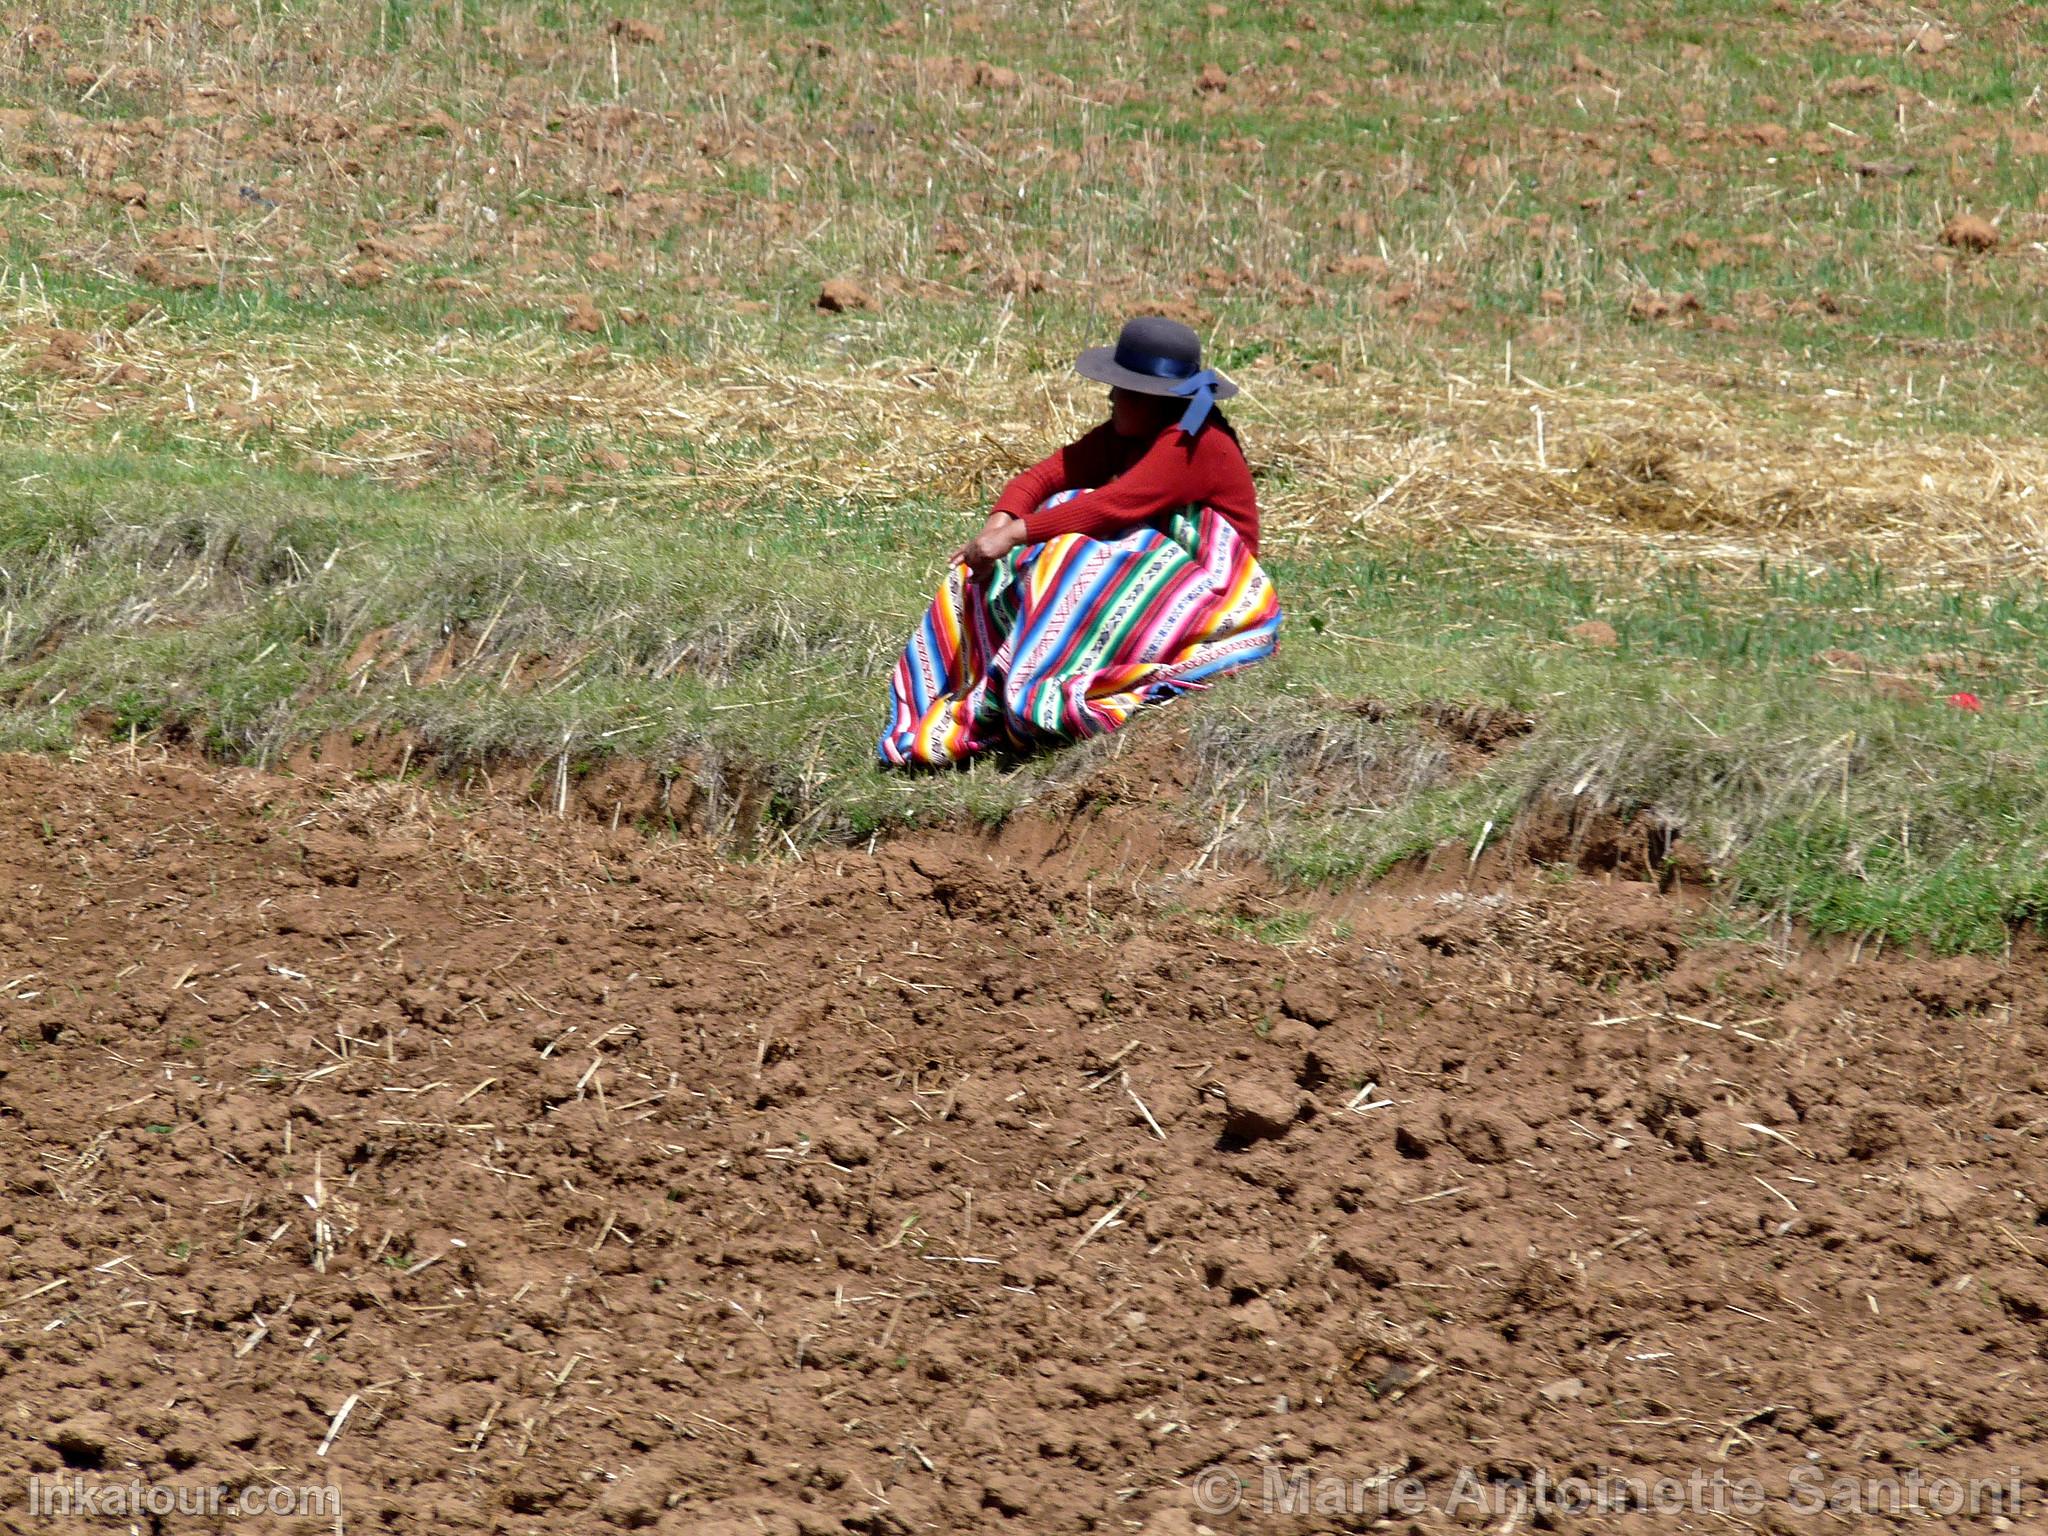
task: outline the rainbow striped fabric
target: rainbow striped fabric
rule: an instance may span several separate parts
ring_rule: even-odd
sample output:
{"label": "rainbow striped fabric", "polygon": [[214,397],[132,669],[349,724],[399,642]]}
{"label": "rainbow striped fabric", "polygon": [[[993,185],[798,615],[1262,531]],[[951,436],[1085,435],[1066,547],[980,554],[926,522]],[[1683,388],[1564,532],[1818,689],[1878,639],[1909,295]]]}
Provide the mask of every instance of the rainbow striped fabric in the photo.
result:
{"label": "rainbow striped fabric", "polygon": [[[1001,745],[1014,750],[1105,733],[1121,725],[1140,705],[1203,686],[1207,679],[1263,659],[1276,648],[1282,615],[1272,583],[1229,523],[1209,508],[1189,508],[1172,514],[1164,529],[1144,525],[1110,541],[1069,533],[1006,555],[983,584],[955,565],[891,676],[889,719],[877,747],[880,760],[888,765],[946,764]],[[1045,503],[1051,506],[1077,493],[1065,492]]]}

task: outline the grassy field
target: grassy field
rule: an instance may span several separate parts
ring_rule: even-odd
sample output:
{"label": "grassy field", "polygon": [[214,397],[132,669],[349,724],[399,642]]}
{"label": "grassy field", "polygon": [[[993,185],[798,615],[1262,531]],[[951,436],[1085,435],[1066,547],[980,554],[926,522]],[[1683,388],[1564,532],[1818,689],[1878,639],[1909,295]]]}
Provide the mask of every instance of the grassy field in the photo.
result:
{"label": "grassy field", "polygon": [[[1203,777],[1188,808],[1295,878],[1334,881],[1502,825],[1544,791],[1579,791],[1676,827],[1748,904],[1835,930],[1985,947],[2048,904],[2047,692],[2041,295],[2048,278],[2048,24],[2026,8],[1865,6],[1435,4],[898,7],[855,3],[684,5],[264,4],[90,5],[8,18],[0,61],[0,690],[8,745],[188,733],[224,756],[264,762],[396,727],[440,764],[522,764],[544,800],[630,756],[710,788],[705,823],[779,845],[958,815],[996,818],[1089,771],[1096,752],[906,779],[869,766],[883,674],[951,548],[1004,478],[1100,409],[1065,362],[1143,306],[1195,320],[1233,376],[1290,625],[1282,659],[1187,710]],[[1440,703],[1525,713],[1530,730],[1475,772],[1457,771],[1428,722]],[[1572,637],[1597,618],[1618,643]]]}

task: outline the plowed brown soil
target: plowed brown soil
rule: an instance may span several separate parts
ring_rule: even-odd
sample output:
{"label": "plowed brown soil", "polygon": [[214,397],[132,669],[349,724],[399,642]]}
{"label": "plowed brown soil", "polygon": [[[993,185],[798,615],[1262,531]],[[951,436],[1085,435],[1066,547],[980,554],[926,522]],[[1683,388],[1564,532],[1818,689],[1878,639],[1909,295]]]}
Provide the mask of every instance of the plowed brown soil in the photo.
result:
{"label": "plowed brown soil", "polygon": [[[1023,1532],[1353,1529],[1373,1517],[1260,1510],[1262,1467],[1417,1478],[1432,1506],[1387,1528],[1525,1530],[1556,1522],[1453,1507],[1461,1468],[1494,1483],[1600,1472],[1753,1475],[1782,1493],[1796,1471],[2038,1478],[2048,1437],[2048,1163],[2043,1154],[2048,957],[2028,938],[2009,963],[1790,951],[1688,937],[1697,919],[1644,883],[1523,871],[1480,890],[1424,875],[1351,897],[1286,949],[1248,936],[1277,909],[1250,876],[1180,875],[1194,852],[1119,840],[1106,820],[942,836],[750,867],[501,805],[456,810],[401,787],[211,771],[114,755],[73,762],[0,757],[0,1374],[0,1489],[14,1502],[28,1477],[341,1486],[347,1531]],[[1878,1529],[1780,1507],[1741,1519],[1625,1513],[1561,1522],[1571,1530]],[[1239,1512],[1203,1514],[1194,1477],[1218,1463],[1248,1481]],[[6,1507],[7,1529],[62,1529]]]}

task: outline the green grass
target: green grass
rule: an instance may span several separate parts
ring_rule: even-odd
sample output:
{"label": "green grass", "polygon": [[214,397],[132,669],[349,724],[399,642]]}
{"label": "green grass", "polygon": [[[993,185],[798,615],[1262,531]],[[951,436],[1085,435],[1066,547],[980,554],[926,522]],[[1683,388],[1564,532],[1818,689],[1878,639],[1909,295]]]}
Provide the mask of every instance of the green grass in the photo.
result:
{"label": "green grass", "polygon": [[[816,332],[797,324],[822,278],[851,271],[917,296],[857,325],[889,352],[913,355],[952,335],[985,335],[1007,298],[990,280],[1017,262],[1051,278],[1022,308],[1025,330],[1062,352],[1140,300],[1192,295],[1226,334],[1316,361],[1366,342],[1375,361],[1421,372],[1527,334],[1553,286],[1581,339],[1642,345],[1626,306],[1642,287],[1693,291],[1742,341],[1693,325],[1656,333],[1656,347],[1711,361],[1734,347],[1895,375],[1897,338],[2017,337],[2031,330],[2039,259],[2027,241],[2048,186],[2048,156],[2011,150],[2043,117],[2020,87],[2047,54],[2040,29],[1989,3],[1944,8],[1951,45],[1934,58],[1903,50],[1896,23],[1632,0],[1599,9],[1458,3],[1279,8],[1182,3],[1071,17],[1001,0],[964,13],[841,1],[646,6],[664,40],[613,47],[610,6],[576,4],[476,7],[304,4],[249,13],[232,33],[177,12],[161,35],[135,31],[141,0],[90,0],[67,10],[59,46],[10,55],[0,74],[22,107],[53,113],[0,143],[0,165],[37,164],[79,181],[71,195],[17,193],[33,215],[10,224],[10,271],[34,265],[40,281],[114,281],[165,230],[206,228],[240,261],[222,287],[278,314],[336,315],[399,332],[427,329],[455,301],[484,327],[517,328],[572,292],[668,313],[679,333],[721,332],[787,364],[814,357]],[[266,89],[224,111],[240,132],[200,174],[178,173],[149,132],[124,135],[115,160],[80,161],[68,119],[199,125],[180,83],[246,74]],[[1983,378],[1954,378],[1948,408],[2012,421],[2037,394],[2024,353],[1993,349]],[[453,232],[368,292],[337,283],[368,223],[396,240],[427,224]],[[1957,208],[2000,216],[2011,238],[1993,263],[1951,263],[1934,238]],[[303,144],[296,135],[341,99],[349,137]],[[451,271],[482,279],[481,296],[454,301],[424,285]],[[151,191],[139,212],[92,192],[130,177]],[[1346,273],[1334,264],[1360,250],[1384,254],[1384,273]],[[1017,71],[1018,91],[976,84],[978,63]],[[1912,163],[1905,179],[1858,176],[1856,164]],[[286,194],[272,211],[240,199],[245,184]],[[184,315],[206,300],[140,283]],[[1232,77],[1215,95],[1193,88],[1210,63]],[[965,253],[937,249],[940,224],[969,235]],[[1422,290],[1405,310],[1385,300],[1403,282]],[[649,208],[614,211],[613,183]],[[535,112],[503,115],[510,84]],[[1801,308],[1825,288],[1841,314]],[[88,95],[65,70],[106,76]],[[448,112],[455,129],[420,124],[426,110]]]}
{"label": "green grass", "polygon": [[[1899,17],[1709,0],[1586,6],[1423,0],[1332,6],[918,7],[887,0],[734,0],[636,5],[661,41],[614,37],[612,5],[301,1],[210,9],[81,0],[47,37],[0,53],[0,313],[0,743],[61,748],[82,729],[189,735],[217,755],[276,765],[305,743],[404,727],[425,761],[583,775],[623,752],[710,787],[762,783],[768,821],[800,841],[958,817],[992,822],[1092,771],[1102,747],[939,775],[884,775],[870,763],[883,675],[949,548],[1011,464],[1075,421],[1066,361],[1141,304],[1189,306],[1234,375],[1290,626],[1280,660],[1180,709],[1202,772],[1186,814],[1305,882],[1357,879],[1440,843],[1470,843],[1559,788],[1679,825],[1749,910],[1949,946],[1988,946],[2042,905],[2043,593],[1870,558],[1881,537],[1906,561],[2037,550],[2039,351],[2048,118],[2026,87],[2048,59],[2048,27],[1989,0],[1942,8],[1947,48],[1909,53]],[[1635,547],[1692,506],[1770,560],[1698,566]],[[1436,700],[1526,711],[1533,730],[1480,764],[1443,734]],[[1447,529],[1512,525],[1557,538],[1603,527],[1607,553],[1564,559]],[[1921,702],[1893,700],[1813,662],[1833,648],[1925,685]],[[1954,212],[1996,218],[1999,250],[1966,257],[1938,241]],[[819,314],[819,284],[848,275],[876,293],[874,310]],[[1634,433],[1668,454],[1639,475],[1599,457]],[[1630,319],[1647,290],[1700,301],[1663,322]],[[53,326],[87,335],[70,366],[41,357]],[[1617,629],[1611,652],[1565,640],[1589,616]],[[567,332],[568,300],[587,293],[602,330]],[[391,270],[373,287],[344,280],[369,249]],[[1530,410],[1549,417],[1549,466],[1534,465]],[[1960,687],[1990,701],[1981,716],[1939,702]],[[1838,449],[1868,483],[1834,485]]]}
{"label": "green grass", "polygon": [[[273,765],[322,734],[401,725],[439,766],[522,764],[538,788],[564,760],[573,779],[624,753],[709,785],[735,774],[764,786],[768,822],[804,839],[855,839],[896,825],[1002,817],[1090,771],[1103,746],[944,773],[884,773],[871,762],[884,679],[962,514],[934,504],[827,511],[771,500],[733,511],[564,511],[506,496],[427,494],[157,455],[56,458],[13,449],[0,455],[3,742],[52,748],[83,730],[189,735],[219,755]],[[1744,904],[1828,929],[1983,948],[2048,903],[2048,724],[2038,708],[2048,595],[2030,585],[1982,595],[1897,586],[1876,566],[1756,570],[1745,578],[1657,563],[1566,566],[1511,547],[1379,548],[1359,540],[1273,555],[1290,624],[1280,659],[1161,715],[1186,721],[1201,774],[1192,798],[1158,814],[1231,825],[1236,842],[1307,884],[1370,877],[1398,859],[1508,825],[1537,796],[1561,791],[1677,825]],[[1473,771],[1460,770],[1430,711],[1439,700],[1526,712],[1534,729]],[[1853,650],[1878,669],[1927,679],[1925,701],[1892,700],[1813,662],[1824,649]],[[1621,643],[1609,651],[1569,642],[1566,631],[1591,615],[1613,624]],[[1987,701],[1982,715],[1949,707],[1940,694],[1967,686]],[[367,674],[350,674],[347,660],[374,633],[383,636]],[[437,653],[456,665],[426,682]]]}

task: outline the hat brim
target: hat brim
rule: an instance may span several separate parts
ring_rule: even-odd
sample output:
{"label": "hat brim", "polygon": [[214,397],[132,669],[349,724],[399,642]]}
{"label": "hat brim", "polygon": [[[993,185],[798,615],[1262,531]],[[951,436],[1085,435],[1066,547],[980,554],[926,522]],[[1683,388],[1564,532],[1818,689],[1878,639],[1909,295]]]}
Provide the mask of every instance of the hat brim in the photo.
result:
{"label": "hat brim", "polygon": [[[1153,396],[1172,397],[1180,381],[1137,372],[1119,365],[1115,360],[1115,346],[1100,346],[1083,350],[1076,359],[1074,368],[1081,376],[1134,392]],[[1217,401],[1231,398],[1239,392],[1236,385],[1218,375],[1213,392]]]}

